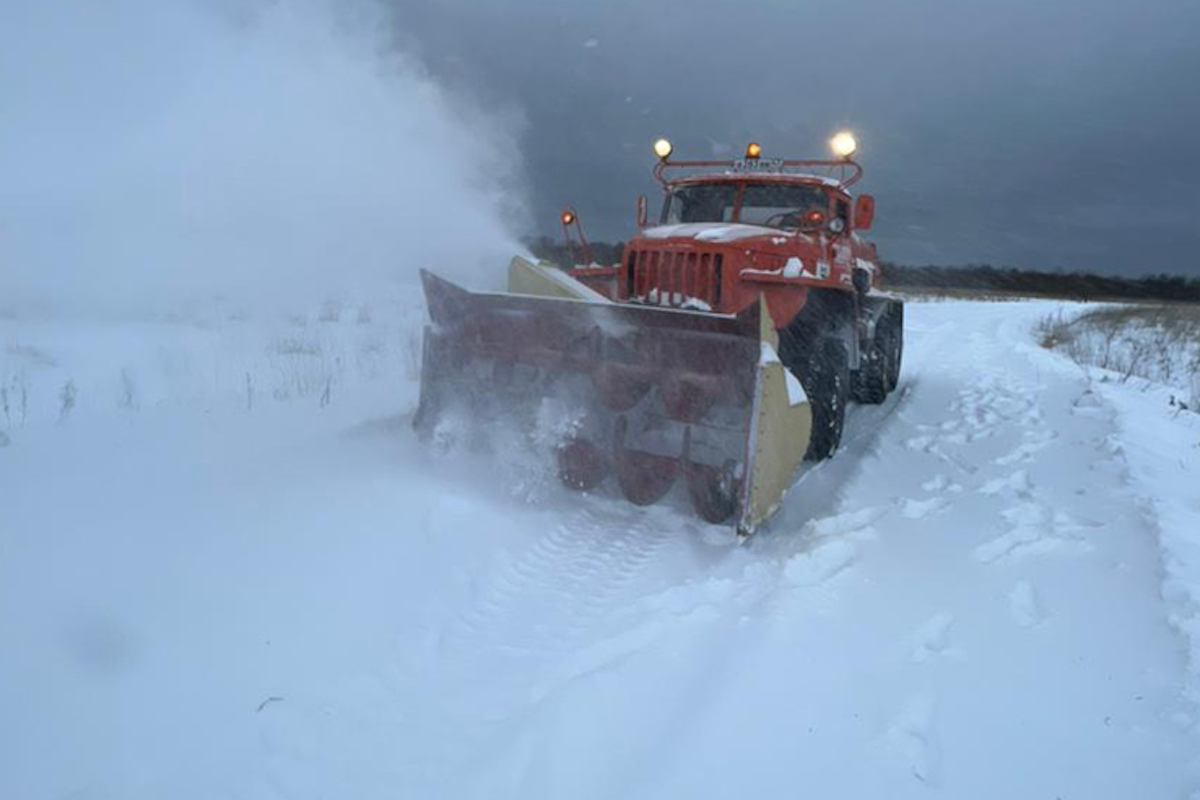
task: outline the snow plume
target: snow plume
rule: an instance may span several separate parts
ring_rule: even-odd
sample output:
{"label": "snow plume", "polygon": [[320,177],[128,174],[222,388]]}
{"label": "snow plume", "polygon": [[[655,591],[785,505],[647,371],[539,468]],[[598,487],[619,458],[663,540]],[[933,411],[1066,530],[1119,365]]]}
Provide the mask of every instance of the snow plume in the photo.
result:
{"label": "snow plume", "polygon": [[373,0],[334,1],[116,0],[53,0],[35,3],[6,3],[0,15],[0,312],[23,313],[35,308],[92,313],[156,313],[217,295],[245,303],[280,307],[378,291],[384,282],[415,280],[417,267],[429,266],[471,284],[496,283],[517,246],[509,229],[519,221],[519,119],[480,112],[435,84],[414,60],[389,48],[391,19]]}

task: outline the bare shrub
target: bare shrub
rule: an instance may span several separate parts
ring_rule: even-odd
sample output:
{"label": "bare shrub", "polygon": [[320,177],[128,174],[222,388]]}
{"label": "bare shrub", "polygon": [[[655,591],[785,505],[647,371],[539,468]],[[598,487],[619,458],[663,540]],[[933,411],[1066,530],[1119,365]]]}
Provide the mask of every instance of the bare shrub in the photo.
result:
{"label": "bare shrub", "polygon": [[1200,348],[1195,353],[1189,365],[1190,372],[1189,377],[1190,408],[1200,413]]}
{"label": "bare shrub", "polygon": [[313,356],[321,356],[323,351],[321,344],[314,340],[308,340],[292,337],[278,340],[273,347],[276,354],[288,356],[294,355]]}
{"label": "bare shrub", "polygon": [[121,395],[119,404],[121,408],[132,409],[136,409],[138,405],[136,395],[136,391],[132,376],[130,369],[126,367],[122,369],[120,374],[121,384]]}
{"label": "bare shrub", "polygon": [[1190,394],[1190,410],[1200,407],[1200,307],[1185,305],[1144,305],[1140,306],[1106,306],[1090,309],[1070,318],[1064,318],[1062,312],[1042,318],[1035,327],[1035,334],[1041,346],[1059,351],[1078,364],[1098,367],[1115,372],[1122,382],[1135,377],[1177,388]]}
{"label": "bare shrub", "polygon": [[334,301],[327,301],[323,306],[322,310],[317,320],[325,323],[335,323],[339,321],[341,316],[341,304]]}
{"label": "bare shrub", "polygon": [[59,420],[60,422],[64,421],[75,407],[77,395],[77,387],[72,379],[68,379],[59,392],[60,405]]}
{"label": "bare shrub", "polygon": [[1069,324],[1063,319],[1062,309],[1058,309],[1058,313],[1041,318],[1035,325],[1034,332],[1041,347],[1048,349],[1055,349],[1064,345],[1071,336],[1071,330]]}
{"label": "bare shrub", "polygon": [[22,371],[5,378],[0,385],[0,412],[3,416],[5,427],[10,429],[19,424],[23,426],[27,422],[28,412],[28,395],[29,389],[27,377]]}

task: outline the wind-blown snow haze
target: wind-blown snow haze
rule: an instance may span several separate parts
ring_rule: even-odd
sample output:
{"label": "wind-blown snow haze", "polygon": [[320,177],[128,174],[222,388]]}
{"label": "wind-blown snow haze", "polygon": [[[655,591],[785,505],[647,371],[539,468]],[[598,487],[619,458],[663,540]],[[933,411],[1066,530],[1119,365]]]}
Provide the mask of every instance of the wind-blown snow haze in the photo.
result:
{"label": "wind-blown snow haze", "polygon": [[0,176],[0,306],[11,313],[49,307],[74,311],[152,312],[216,294],[247,302],[286,305],[373,291],[382,281],[413,279],[416,268],[427,265],[460,278],[502,272],[497,263],[515,249],[507,224],[518,219],[517,114],[501,119],[479,113],[425,77],[419,63],[389,48],[387,12],[368,2],[225,3],[56,0],[48,3],[8,4],[0,14]]}

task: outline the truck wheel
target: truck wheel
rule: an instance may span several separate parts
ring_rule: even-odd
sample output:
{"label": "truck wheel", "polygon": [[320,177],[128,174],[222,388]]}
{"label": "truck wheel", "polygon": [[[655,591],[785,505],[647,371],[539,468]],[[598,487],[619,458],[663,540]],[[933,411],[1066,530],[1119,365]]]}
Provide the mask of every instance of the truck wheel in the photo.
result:
{"label": "truck wheel", "polygon": [[889,392],[888,379],[890,372],[890,359],[891,355],[888,325],[889,316],[885,314],[876,327],[873,339],[861,352],[859,369],[853,373],[852,390],[853,397],[856,402],[868,404],[878,404],[883,402]]}
{"label": "truck wheel", "polygon": [[901,364],[903,349],[903,328],[904,310],[903,303],[892,303],[890,311],[886,316],[887,323],[887,332],[886,349],[887,357],[886,386],[888,393],[897,387]]}
{"label": "truck wheel", "polygon": [[823,460],[834,454],[840,443],[844,426],[846,407],[850,391],[850,377],[847,352],[844,344],[835,338],[815,341],[805,363],[801,380],[812,406],[812,433],[805,459],[810,460]]}

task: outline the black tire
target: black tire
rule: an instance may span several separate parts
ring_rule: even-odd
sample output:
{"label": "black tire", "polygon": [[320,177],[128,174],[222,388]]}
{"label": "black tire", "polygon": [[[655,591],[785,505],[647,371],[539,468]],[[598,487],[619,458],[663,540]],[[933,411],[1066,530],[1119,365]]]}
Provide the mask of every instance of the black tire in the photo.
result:
{"label": "black tire", "polygon": [[887,323],[889,316],[885,313],[877,324],[873,339],[861,350],[859,368],[853,374],[852,388],[853,397],[856,402],[867,404],[879,404],[885,400],[889,391],[890,360],[891,354]]}
{"label": "black tire", "polygon": [[895,301],[889,308],[876,328],[876,337],[882,345],[884,363],[883,384],[890,394],[900,379],[900,360],[904,352],[904,304]]}
{"label": "black tire", "polygon": [[812,461],[823,460],[834,454],[840,444],[843,431],[847,403],[850,393],[850,375],[847,352],[844,343],[835,339],[821,339],[814,342],[803,363],[803,374],[799,376],[812,405],[812,433],[805,459]]}
{"label": "black tire", "polygon": [[903,351],[904,307],[902,303],[893,303],[887,316],[889,320],[887,350],[888,355],[887,384],[887,391],[891,391],[897,387],[901,366]]}

